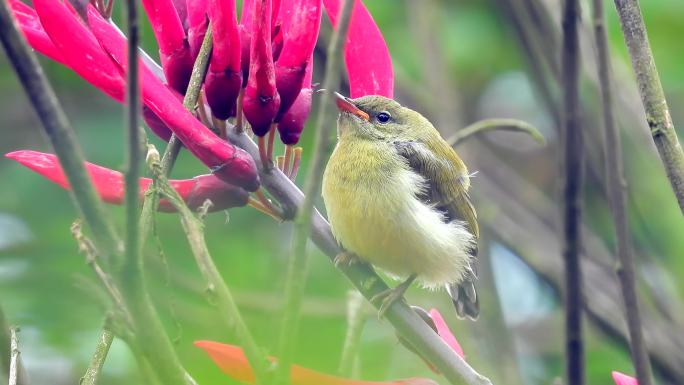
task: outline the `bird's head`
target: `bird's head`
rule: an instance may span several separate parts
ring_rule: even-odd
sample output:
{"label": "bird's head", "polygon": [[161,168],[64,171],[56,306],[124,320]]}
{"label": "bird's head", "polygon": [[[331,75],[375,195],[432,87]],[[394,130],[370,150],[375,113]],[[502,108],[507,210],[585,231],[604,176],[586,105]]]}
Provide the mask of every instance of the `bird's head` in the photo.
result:
{"label": "bird's head", "polygon": [[417,139],[436,131],[430,122],[419,113],[401,105],[394,100],[378,95],[372,95],[351,99],[335,93],[337,106],[340,111],[338,122],[338,135],[341,137],[348,134],[374,140]]}

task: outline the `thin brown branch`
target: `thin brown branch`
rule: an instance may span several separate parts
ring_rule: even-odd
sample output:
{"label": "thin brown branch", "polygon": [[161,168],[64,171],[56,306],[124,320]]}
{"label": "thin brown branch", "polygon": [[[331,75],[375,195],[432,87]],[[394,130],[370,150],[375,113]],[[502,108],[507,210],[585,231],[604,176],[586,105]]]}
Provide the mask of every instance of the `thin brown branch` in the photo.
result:
{"label": "thin brown branch", "polygon": [[499,118],[491,118],[478,121],[467,126],[459,130],[446,141],[453,146],[461,144],[468,139],[477,134],[497,130],[525,133],[532,137],[535,141],[541,145],[545,145],[546,141],[544,137],[537,128],[527,122],[515,119]]}
{"label": "thin brown branch", "polygon": [[582,199],[584,146],[582,136],[579,95],[580,57],[578,31],[580,13],[579,0],[564,0],[562,17],[563,47],[561,55],[563,94],[562,134],[563,152],[563,209],[562,213],[564,242],[563,249],[565,264],[565,336],[566,384],[571,385],[581,385],[585,384],[584,361],[584,351],[582,331],[582,317],[583,305],[582,290],[583,286],[580,259],[580,253],[582,249],[581,229],[582,213]]}
{"label": "thin brown branch", "polygon": [[101,371],[107,356],[114,337],[113,333],[108,330],[104,329],[101,333],[94,353],[85,374],[81,379],[79,385],[95,385],[98,383]]}
{"label": "thin brown branch", "polygon": [[625,41],[628,48],[642,101],[648,126],[673,190],[676,196],[680,209],[684,214],[684,153],[677,136],[657,70],[639,5],[638,0],[614,0],[620,20]]}
{"label": "thin brown branch", "polygon": [[608,197],[611,206],[617,244],[616,253],[619,259],[617,270],[622,291],[629,334],[632,359],[636,371],[638,383],[642,385],[648,385],[652,383],[650,362],[644,343],[643,333],[636,288],[633,251],[631,243],[627,213],[627,186],[623,168],[622,147],[620,136],[614,120],[613,109],[609,48],[602,0],[593,0],[594,29],[598,58],[598,68],[601,90],[604,131],[605,138],[603,142],[606,164],[606,182]]}

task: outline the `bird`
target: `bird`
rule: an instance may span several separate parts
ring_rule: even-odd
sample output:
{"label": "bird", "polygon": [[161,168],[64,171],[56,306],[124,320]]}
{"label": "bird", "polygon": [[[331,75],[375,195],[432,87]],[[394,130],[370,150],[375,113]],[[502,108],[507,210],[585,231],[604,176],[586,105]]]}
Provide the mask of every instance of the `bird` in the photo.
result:
{"label": "bird", "polygon": [[460,318],[476,319],[479,313],[479,301],[475,287],[477,244],[479,233],[476,212],[468,193],[471,177],[464,162],[430,122],[420,113],[401,105],[395,100],[379,95],[370,95],[352,99],[335,92],[335,102],[340,112],[337,121],[337,142],[325,168],[322,183],[322,194],[333,235],[344,251],[335,258],[336,263],[366,262],[397,279],[405,279],[399,285],[376,296],[371,300],[380,302],[379,316],[383,315],[393,302],[399,300],[414,281],[428,289],[446,288]]}

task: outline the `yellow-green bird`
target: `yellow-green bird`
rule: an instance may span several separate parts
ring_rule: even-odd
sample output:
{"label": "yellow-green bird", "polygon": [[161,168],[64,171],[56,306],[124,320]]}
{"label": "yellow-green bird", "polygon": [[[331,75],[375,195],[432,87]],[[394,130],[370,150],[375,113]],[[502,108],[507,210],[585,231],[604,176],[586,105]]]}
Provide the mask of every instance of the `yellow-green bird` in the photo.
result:
{"label": "yellow-green bird", "polygon": [[400,298],[414,280],[429,289],[446,287],[459,316],[475,319],[479,312],[479,304],[474,284],[476,274],[474,266],[479,235],[476,213],[468,195],[469,173],[463,161],[429,121],[419,113],[403,106],[391,99],[376,95],[350,99],[336,93],[336,100],[340,113],[338,120],[338,142],[325,170],[322,189],[323,197],[334,236],[343,248],[352,256],[380,268],[392,276],[407,279],[394,289],[382,295],[381,315],[393,301]]}

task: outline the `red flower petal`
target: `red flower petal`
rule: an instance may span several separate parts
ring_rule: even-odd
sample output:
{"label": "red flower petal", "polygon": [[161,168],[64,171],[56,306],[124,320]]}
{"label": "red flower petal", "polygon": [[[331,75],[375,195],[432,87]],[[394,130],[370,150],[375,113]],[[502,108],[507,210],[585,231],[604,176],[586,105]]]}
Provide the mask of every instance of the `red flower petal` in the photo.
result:
{"label": "red flower petal", "polygon": [[269,130],[270,126],[278,111],[280,103],[280,98],[276,90],[274,66],[271,47],[271,0],[255,0],[253,12],[253,17],[250,52],[250,65],[248,79],[244,97],[243,111],[255,134],[263,137]]}
{"label": "red flower petal", "polygon": [[[225,374],[241,382],[250,384],[254,382],[254,376],[251,368],[241,349],[236,346],[218,343],[211,341],[197,341],[193,344],[206,352]],[[294,385],[437,385],[433,380],[422,378],[415,378],[383,382],[346,379],[325,374],[295,365],[291,366],[291,384]],[[276,359],[270,358],[273,362]]]}
{"label": "red flower petal", "polygon": [[207,11],[207,0],[187,0],[188,24],[188,40],[192,57],[196,58],[198,54],[206,32],[208,24]]}
{"label": "red flower petal", "polygon": [[[374,94],[393,98],[394,76],[390,53],[381,32],[361,0],[356,0],[351,17],[345,50],[345,61],[349,77],[351,99]],[[337,20],[340,9],[340,0],[323,0],[328,15],[333,25],[337,26]]]}
{"label": "red flower petal", "polygon": [[[248,193],[240,188],[223,182],[212,175],[201,175],[194,178],[185,180],[169,180],[170,184],[176,189],[188,206],[194,210],[200,207],[207,198],[214,202],[211,211],[216,211],[246,205],[248,200]],[[65,189],[70,190],[70,186],[55,155],[27,150],[22,150],[5,154],[6,157],[14,160],[32,170]],[[124,202],[124,190],[125,186],[123,175],[119,172],[90,163],[86,162],[85,166],[100,198],[107,203],[120,204]],[[153,181],[148,178],[140,178],[140,196],[142,197]],[[161,200],[159,210],[165,212],[176,212],[175,208],[167,200]]]}
{"label": "red flower petal", "polygon": [[118,67],[111,59],[83,23],[62,2],[53,0],[34,0],[35,9],[46,32],[63,57],[66,64],[82,77],[118,101],[123,101],[125,81]]}
{"label": "red flower petal", "polygon": [[209,17],[212,22],[213,42],[213,48],[211,60],[205,83],[205,90],[207,101],[216,117],[223,120],[229,117],[233,109],[242,85],[240,35],[238,31],[237,18],[234,0],[209,0]]}
{"label": "red flower petal", "polygon": [[457,340],[451,332],[448,326],[438,310],[433,308],[428,312],[433,321],[437,330],[437,334],[462,358],[465,358],[464,353],[460,345]]}
{"label": "red flower petal", "polygon": [[[191,153],[206,165],[221,179],[228,183],[239,185],[249,191],[254,191],[259,187],[259,183],[256,166],[247,152],[223,140],[217,136],[186,110],[180,101],[177,93],[164,85],[150,70],[147,66],[141,64],[142,90],[142,95],[145,106],[165,123],[168,128],[172,130]],[[101,41],[108,53],[119,63],[126,63],[126,48],[125,40],[120,34],[102,33],[104,37]]]}
{"label": "red flower petal", "polygon": [[16,20],[30,45],[35,49],[53,60],[60,63],[65,64],[65,61],[62,55],[44,30],[36,13],[31,7],[17,0],[11,0],[10,5]]}
{"label": "red flower petal", "polygon": [[284,41],[282,51],[275,66],[277,90],[281,97],[279,115],[283,115],[288,110],[299,94],[305,74],[305,70],[314,50],[319,31],[321,15],[321,0],[295,0],[284,2],[281,10],[282,30]]}
{"label": "red flower petal", "polygon": [[612,372],[613,381],[614,380],[616,385],[638,385],[638,383],[636,379],[616,371]]}
{"label": "red flower petal", "polygon": [[162,66],[168,83],[172,88],[184,94],[192,72],[194,61],[190,53],[189,46],[187,42],[184,28],[172,0],[143,0],[143,5],[149,17],[152,28],[160,48],[160,55]]}
{"label": "red flower petal", "polygon": [[278,123],[278,128],[281,140],[284,144],[293,145],[297,143],[304,128],[306,122],[311,111],[313,90],[311,87],[313,64],[313,58],[311,58],[306,68],[302,89],[292,105],[283,116]]}

